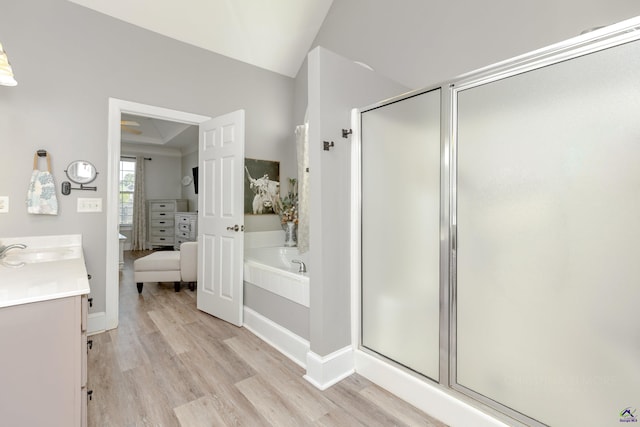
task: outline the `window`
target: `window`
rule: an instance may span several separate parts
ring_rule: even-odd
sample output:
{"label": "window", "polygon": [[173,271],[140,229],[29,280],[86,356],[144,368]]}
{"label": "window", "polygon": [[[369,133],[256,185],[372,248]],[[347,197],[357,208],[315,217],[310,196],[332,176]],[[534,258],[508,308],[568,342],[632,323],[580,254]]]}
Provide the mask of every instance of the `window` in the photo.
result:
{"label": "window", "polygon": [[133,221],[134,191],[135,185],[135,176],[136,162],[132,159],[121,159],[120,163],[119,182],[119,219],[120,225],[132,225]]}

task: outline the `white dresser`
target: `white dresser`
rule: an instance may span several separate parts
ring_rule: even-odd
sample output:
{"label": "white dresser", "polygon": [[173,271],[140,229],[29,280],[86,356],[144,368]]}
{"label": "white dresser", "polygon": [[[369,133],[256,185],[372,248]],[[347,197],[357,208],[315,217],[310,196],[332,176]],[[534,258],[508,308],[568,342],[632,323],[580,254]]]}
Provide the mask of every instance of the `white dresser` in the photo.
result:
{"label": "white dresser", "polygon": [[179,212],[174,215],[175,225],[175,241],[174,248],[179,251],[181,243],[192,241],[197,241],[197,226],[198,216],[197,212]]}
{"label": "white dresser", "polygon": [[187,210],[188,201],[180,199],[152,199],[147,201],[148,205],[148,240],[151,247],[158,246],[174,246],[175,238],[175,222],[174,213]]}

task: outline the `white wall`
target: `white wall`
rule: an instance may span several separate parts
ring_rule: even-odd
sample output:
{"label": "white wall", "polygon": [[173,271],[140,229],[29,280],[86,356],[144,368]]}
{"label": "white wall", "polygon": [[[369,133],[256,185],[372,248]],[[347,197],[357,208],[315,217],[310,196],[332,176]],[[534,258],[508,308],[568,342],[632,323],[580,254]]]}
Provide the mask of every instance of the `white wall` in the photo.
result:
{"label": "white wall", "polygon": [[[87,270],[92,274],[91,295],[94,299],[92,313],[105,311],[107,179],[107,133],[109,97],[214,117],[243,108],[246,112],[246,157],[280,160],[284,170],[295,170],[295,161],[289,151],[293,144],[292,102],[293,96],[293,80],[153,33],[63,0],[41,0],[37,2],[3,0],[0,16],[0,40],[7,50],[19,84],[15,87],[0,86],[0,195],[10,197],[10,213],[0,215],[0,237],[82,233]],[[92,162],[100,173],[94,183],[99,189],[90,196],[102,198],[105,205],[102,213],[82,214],[75,212],[77,191],[66,197],[59,193],[60,211],[58,216],[29,216],[24,206],[34,152],[40,147],[51,152],[53,173],[58,187],[65,178],[63,171],[72,160],[82,159]]]}

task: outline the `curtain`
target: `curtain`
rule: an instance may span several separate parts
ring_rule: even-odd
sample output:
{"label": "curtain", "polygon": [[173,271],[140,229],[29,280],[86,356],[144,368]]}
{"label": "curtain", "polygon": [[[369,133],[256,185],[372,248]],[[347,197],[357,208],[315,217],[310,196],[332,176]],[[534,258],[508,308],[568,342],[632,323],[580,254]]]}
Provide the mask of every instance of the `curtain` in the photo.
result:
{"label": "curtain", "polygon": [[142,250],[146,249],[146,228],[145,187],[144,179],[145,175],[144,170],[144,158],[141,156],[136,156],[136,167],[134,191],[133,223],[131,249],[134,250]]}
{"label": "curtain", "polygon": [[296,137],[296,141],[298,168],[298,218],[297,245],[300,253],[306,253],[309,249],[309,170],[309,153],[308,130],[308,122],[303,125],[297,126],[295,131]]}

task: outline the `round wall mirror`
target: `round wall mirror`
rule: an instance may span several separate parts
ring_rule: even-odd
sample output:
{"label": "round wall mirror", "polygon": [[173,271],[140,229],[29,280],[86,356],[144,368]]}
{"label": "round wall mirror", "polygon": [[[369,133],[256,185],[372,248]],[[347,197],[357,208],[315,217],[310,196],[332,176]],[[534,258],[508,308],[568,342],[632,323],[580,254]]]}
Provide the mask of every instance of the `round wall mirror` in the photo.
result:
{"label": "round wall mirror", "polygon": [[79,184],[86,184],[91,182],[95,180],[98,173],[95,168],[90,162],[78,160],[69,164],[65,172],[68,178],[73,182]]}

